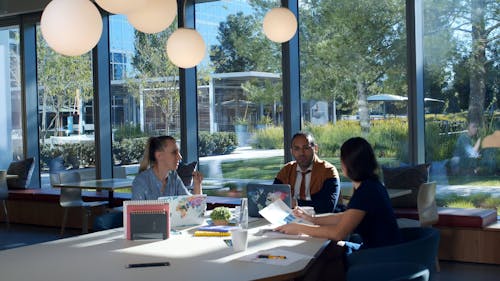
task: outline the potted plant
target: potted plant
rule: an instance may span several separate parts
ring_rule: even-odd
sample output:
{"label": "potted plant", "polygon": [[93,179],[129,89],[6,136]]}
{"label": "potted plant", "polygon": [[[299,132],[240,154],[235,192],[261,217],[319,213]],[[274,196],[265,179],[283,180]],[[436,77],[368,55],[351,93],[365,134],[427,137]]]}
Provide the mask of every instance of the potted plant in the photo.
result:
{"label": "potted plant", "polygon": [[231,217],[231,213],[228,207],[217,207],[216,208],[215,207],[210,215],[210,217],[214,225],[226,225],[228,224]]}
{"label": "potted plant", "polygon": [[273,121],[272,118],[266,115],[262,116],[260,116],[262,117],[258,120],[256,128],[259,129],[264,129],[269,126],[272,125]]}

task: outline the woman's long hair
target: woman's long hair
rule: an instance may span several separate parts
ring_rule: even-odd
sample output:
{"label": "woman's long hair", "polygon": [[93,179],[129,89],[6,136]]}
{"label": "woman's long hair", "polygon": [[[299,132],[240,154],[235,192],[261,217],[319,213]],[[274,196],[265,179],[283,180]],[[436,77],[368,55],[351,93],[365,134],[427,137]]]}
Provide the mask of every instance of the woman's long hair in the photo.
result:
{"label": "woman's long hair", "polygon": [[151,167],[153,167],[156,163],[155,152],[163,150],[167,144],[168,139],[173,141],[173,142],[177,141],[173,137],[169,136],[159,136],[157,137],[150,137],[147,142],[146,145],[143,158],[140,164],[139,169],[139,173],[146,170]]}
{"label": "woman's long hair", "polygon": [[378,179],[378,176],[376,172],[378,168],[378,164],[373,150],[371,146],[364,138],[358,137],[348,139],[341,147],[340,152],[340,158],[345,167],[347,176],[354,181],[360,182],[369,179]]}

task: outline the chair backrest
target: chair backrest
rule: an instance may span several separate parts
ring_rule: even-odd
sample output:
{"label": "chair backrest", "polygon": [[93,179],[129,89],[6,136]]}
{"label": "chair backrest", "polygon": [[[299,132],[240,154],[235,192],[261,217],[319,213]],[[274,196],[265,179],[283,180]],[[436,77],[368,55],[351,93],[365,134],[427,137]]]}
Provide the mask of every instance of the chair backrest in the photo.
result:
{"label": "chair backrest", "polygon": [[400,229],[402,235],[405,241],[399,244],[383,247],[364,249],[354,252],[347,257],[349,266],[364,264],[370,264],[375,261],[380,262],[409,262],[423,265],[432,272],[435,268],[436,257],[437,255],[440,237],[439,230],[435,228],[423,227],[419,227],[417,228],[406,228]]}
{"label": "chair backrest", "polygon": [[419,187],[417,203],[417,207],[419,215],[419,219],[421,226],[429,226],[437,223],[439,219],[438,209],[435,198],[436,192],[436,182],[427,182],[429,183],[424,183]]}
{"label": "chair backrest", "polygon": [[[61,206],[64,207],[79,206],[83,203],[82,196],[82,192],[80,188],[61,188],[60,193],[60,197],[59,201]],[[50,174],[51,183],[64,183],[79,182],[81,179],[79,172],[75,171],[66,171],[68,172],[63,172],[56,174]]]}
{"label": "chair backrest", "polygon": [[35,164],[34,158],[30,157],[23,160],[11,162],[6,173],[11,174],[19,176],[14,179],[7,179],[8,189],[25,189],[29,186],[32,176],[34,170]]}
{"label": "chair backrest", "polygon": [[3,170],[0,170],[0,200],[3,200],[8,198],[8,189],[6,177],[7,171]]}
{"label": "chair backrest", "polygon": [[113,167],[113,178],[127,178],[126,167],[122,166],[117,166]]}

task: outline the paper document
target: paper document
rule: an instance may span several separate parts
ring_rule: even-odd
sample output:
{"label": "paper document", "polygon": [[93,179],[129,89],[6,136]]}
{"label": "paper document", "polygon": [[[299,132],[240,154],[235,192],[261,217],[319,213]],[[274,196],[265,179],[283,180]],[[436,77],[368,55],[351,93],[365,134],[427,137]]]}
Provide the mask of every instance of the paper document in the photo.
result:
{"label": "paper document", "polygon": [[281,199],[278,199],[258,212],[262,216],[273,225],[280,225],[287,224],[292,222],[301,223],[312,224],[309,222],[298,218],[293,214],[293,210],[286,205]]}

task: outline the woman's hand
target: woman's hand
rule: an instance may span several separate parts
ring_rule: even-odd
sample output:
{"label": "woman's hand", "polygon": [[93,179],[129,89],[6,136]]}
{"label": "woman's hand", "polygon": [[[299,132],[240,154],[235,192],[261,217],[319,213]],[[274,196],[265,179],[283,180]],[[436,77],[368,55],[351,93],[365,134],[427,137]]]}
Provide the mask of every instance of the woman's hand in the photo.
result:
{"label": "woman's hand", "polygon": [[196,194],[202,194],[202,188],[203,174],[198,171],[194,171],[192,175],[193,177],[193,193]]}
{"label": "woman's hand", "polygon": [[285,234],[295,235],[302,234],[303,232],[302,227],[305,225],[294,223],[290,223],[288,224],[282,225],[274,229],[276,231],[278,231]]}
{"label": "woman's hand", "polygon": [[310,215],[300,207],[298,206],[294,208],[293,213],[296,217],[313,223],[314,225],[314,217]]}

